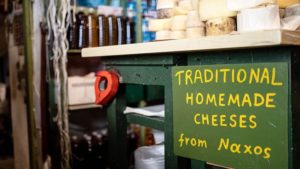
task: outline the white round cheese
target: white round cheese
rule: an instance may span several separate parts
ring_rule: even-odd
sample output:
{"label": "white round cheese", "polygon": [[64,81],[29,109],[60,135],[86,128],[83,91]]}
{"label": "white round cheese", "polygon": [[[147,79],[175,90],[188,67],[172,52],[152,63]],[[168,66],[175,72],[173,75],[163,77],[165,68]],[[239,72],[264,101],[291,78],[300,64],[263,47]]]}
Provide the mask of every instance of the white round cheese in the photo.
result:
{"label": "white round cheese", "polygon": [[175,7],[174,10],[174,15],[187,15],[188,11],[188,10],[185,9],[180,7]]}
{"label": "white round cheese", "polygon": [[203,21],[204,21],[216,18],[225,17],[232,17],[237,15],[237,12],[231,11],[228,9],[227,4],[227,0],[199,0],[199,6],[198,10],[200,19]]}
{"label": "white round cheese", "polygon": [[174,0],[157,0],[157,11],[159,9],[174,8],[176,5],[176,1]]}
{"label": "white round cheese", "polygon": [[186,38],[186,32],[184,31],[178,30],[180,31],[171,31],[171,39],[182,39]]}
{"label": "white round cheese", "polygon": [[228,34],[236,30],[236,24],[235,19],[231,18],[216,18],[214,19],[208,20],[206,23],[206,35],[208,36],[223,35]]}
{"label": "white round cheese", "polygon": [[186,24],[187,16],[185,15],[176,15],[178,16],[174,16],[172,22],[171,30],[174,31],[181,30],[185,30],[186,28]]}
{"label": "white round cheese", "polygon": [[245,9],[257,7],[261,5],[270,4],[276,4],[277,0],[227,0],[228,9],[234,11],[239,11]]}
{"label": "white round cheese", "polygon": [[244,32],[255,31],[266,30],[279,29],[281,28],[279,12],[279,8],[278,5],[268,5],[270,6],[256,8],[241,10],[237,17],[237,28],[238,32]]}
{"label": "white round cheese", "polygon": [[189,38],[197,38],[205,36],[205,27],[196,27],[192,28],[187,28],[186,31],[186,37]]}
{"label": "white round cheese", "polygon": [[155,32],[158,31],[167,30],[171,29],[172,23],[172,19],[170,18],[166,19],[150,19],[149,22],[149,31]]}
{"label": "white round cheese", "polygon": [[172,8],[168,8],[164,9],[161,9],[157,10],[157,18],[159,19],[163,19],[170,18],[174,16],[174,9]]}
{"label": "white round cheese", "polygon": [[300,15],[300,3],[295,5],[290,6],[285,9],[285,17],[296,16],[296,15]]}
{"label": "white round cheese", "polygon": [[281,8],[279,10],[279,14],[281,19],[285,17],[286,12],[285,9]]}
{"label": "white round cheese", "polygon": [[162,40],[170,40],[171,38],[171,31],[157,31],[156,34],[156,39],[157,41]]}
{"label": "white round cheese", "polygon": [[205,27],[205,24],[200,20],[199,16],[198,11],[194,10],[193,11],[189,11],[187,15],[186,27],[188,28],[195,27]]}
{"label": "white round cheese", "polygon": [[300,0],[277,0],[277,2],[280,8],[285,8],[289,6],[294,5],[298,3],[300,3]]}
{"label": "white round cheese", "polygon": [[198,8],[198,1],[200,0],[190,0],[191,2],[192,10],[197,10]]}
{"label": "white round cheese", "polygon": [[192,7],[191,0],[181,0],[178,2],[178,6],[184,9],[190,11],[188,10],[192,10]]}

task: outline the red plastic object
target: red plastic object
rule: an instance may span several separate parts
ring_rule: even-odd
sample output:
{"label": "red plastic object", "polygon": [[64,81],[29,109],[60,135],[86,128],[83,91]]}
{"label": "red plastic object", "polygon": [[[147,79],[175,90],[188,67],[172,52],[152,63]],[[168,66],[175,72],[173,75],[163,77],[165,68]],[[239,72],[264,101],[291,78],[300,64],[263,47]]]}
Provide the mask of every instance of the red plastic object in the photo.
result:
{"label": "red plastic object", "polygon": [[[103,106],[107,105],[109,101],[111,101],[115,96],[118,90],[119,86],[119,78],[117,74],[113,72],[107,71],[99,71],[96,76],[95,87],[96,100],[96,104],[103,105]],[[102,81],[103,82],[107,84],[106,85],[105,89],[100,89],[100,85]]]}

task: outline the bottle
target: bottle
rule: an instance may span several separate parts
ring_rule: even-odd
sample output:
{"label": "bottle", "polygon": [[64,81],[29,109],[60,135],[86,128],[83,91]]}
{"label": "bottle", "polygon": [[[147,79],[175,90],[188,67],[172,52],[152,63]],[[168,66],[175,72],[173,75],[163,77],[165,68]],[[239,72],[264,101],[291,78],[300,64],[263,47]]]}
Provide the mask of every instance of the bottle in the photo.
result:
{"label": "bottle", "polygon": [[9,0],[1,0],[0,3],[0,13],[5,14],[6,14],[10,13],[13,9],[13,2]]}
{"label": "bottle", "polygon": [[118,39],[117,44],[120,45],[125,44],[126,42],[126,33],[125,35],[126,31],[125,24],[126,21],[120,16],[118,16],[117,19],[117,25]]}
{"label": "bottle", "polygon": [[78,39],[77,35],[78,29],[76,23],[76,18],[74,17],[74,13],[72,9],[71,14],[71,20],[68,30],[67,36],[69,44],[69,48],[72,49],[76,49],[77,47],[77,39]]}
{"label": "bottle", "polygon": [[148,0],[141,0],[141,5],[142,13],[143,15],[147,15],[148,11]]}
{"label": "bottle", "polygon": [[135,5],[137,5],[136,0],[128,0],[127,3],[127,17],[131,18],[133,21],[136,21],[137,10],[137,6]]}
{"label": "bottle", "polygon": [[108,21],[107,17],[99,13],[99,12],[98,10],[99,15],[98,16],[97,26],[98,38],[98,46],[107,46],[109,44],[108,39],[108,33],[109,35],[108,28]]}
{"label": "bottle", "polygon": [[148,19],[147,17],[143,17],[142,22],[142,28],[143,42],[150,42],[151,40],[151,35],[148,29]]}
{"label": "bottle", "polygon": [[[147,14],[149,18],[150,20],[150,18],[153,19],[157,18],[157,14],[156,5],[157,7],[156,2],[157,4],[156,0],[150,0],[148,4],[148,14]],[[149,32],[151,41],[154,41],[156,38],[156,33],[154,32]]]}
{"label": "bottle", "polygon": [[79,11],[77,15],[76,14],[76,19],[77,23],[78,33],[77,48],[80,49],[86,47],[86,17],[83,11],[83,8],[79,8]]}
{"label": "bottle", "polygon": [[98,43],[98,36],[97,29],[96,16],[94,14],[95,10],[93,8],[89,8],[89,14],[87,15],[86,30],[86,43],[87,43],[86,47],[95,47],[99,46]]}
{"label": "bottle", "polygon": [[132,19],[128,18],[126,20],[126,44],[130,44],[135,43],[135,23]]}
{"label": "bottle", "polygon": [[117,45],[118,43],[118,37],[117,22],[117,18],[114,16],[110,15],[109,17],[108,15],[108,44],[111,45]]}

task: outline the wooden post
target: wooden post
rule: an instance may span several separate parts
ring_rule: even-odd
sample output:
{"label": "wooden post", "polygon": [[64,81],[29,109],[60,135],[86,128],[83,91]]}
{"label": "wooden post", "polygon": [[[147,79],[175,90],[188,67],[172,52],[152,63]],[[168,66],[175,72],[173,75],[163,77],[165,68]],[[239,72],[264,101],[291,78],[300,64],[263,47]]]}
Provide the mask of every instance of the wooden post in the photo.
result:
{"label": "wooden post", "polygon": [[26,100],[27,104],[27,110],[28,130],[29,144],[30,168],[33,169],[38,169],[38,155],[37,148],[38,150],[37,137],[36,130],[35,117],[34,104],[34,100],[33,93],[34,95],[33,82],[33,68],[32,47],[32,5],[31,0],[23,0],[23,10],[24,22],[23,20],[24,26],[24,39],[25,58],[26,76],[27,92],[26,90],[27,98]]}

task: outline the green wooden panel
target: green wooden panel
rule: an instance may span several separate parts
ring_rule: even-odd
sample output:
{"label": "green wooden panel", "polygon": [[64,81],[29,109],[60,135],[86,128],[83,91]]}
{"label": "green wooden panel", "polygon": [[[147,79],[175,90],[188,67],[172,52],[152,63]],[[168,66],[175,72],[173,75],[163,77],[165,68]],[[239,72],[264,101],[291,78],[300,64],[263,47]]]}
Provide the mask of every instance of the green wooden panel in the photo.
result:
{"label": "green wooden panel", "polygon": [[191,160],[191,169],[205,169],[206,165],[205,162],[197,160]]}
{"label": "green wooden panel", "polygon": [[178,169],[180,164],[179,163],[180,157],[176,156],[174,153],[173,144],[174,146],[173,133],[173,100],[172,102],[173,95],[172,91],[171,70],[169,70],[169,76],[164,80],[167,82],[165,86],[164,99],[165,97],[165,169]]}
{"label": "green wooden panel", "polygon": [[[275,63],[227,65],[196,66],[182,67],[173,67],[173,73],[174,135],[174,146],[176,154],[186,157],[208,161],[230,167],[245,169],[253,167],[279,169],[289,167],[288,157],[290,152],[289,145],[289,125],[288,121],[290,112],[289,107],[289,65],[286,61],[281,63]],[[241,104],[233,103],[229,95],[235,96],[239,93]],[[255,82],[253,78],[251,83],[251,73],[255,71],[259,76],[259,81]],[[206,99],[212,94],[216,94],[215,99]],[[220,73],[221,71],[229,69],[227,73]],[[260,97],[255,97],[255,94],[265,95]],[[198,77],[194,75],[198,71]],[[185,72],[178,76],[181,71]],[[263,100],[265,104],[260,104]],[[196,77],[198,81],[194,81]]]}
{"label": "green wooden panel", "polygon": [[107,116],[109,124],[109,140],[110,140],[109,144],[110,168],[115,169],[123,169],[128,168],[128,163],[127,146],[127,124],[126,115],[122,112],[124,111],[126,106],[125,93],[125,86],[121,85],[117,94],[116,98],[112,101],[108,107],[107,112]]}
{"label": "green wooden panel", "polygon": [[170,68],[169,67],[161,66],[115,66],[109,68],[116,70],[120,75],[120,81],[121,83],[132,84],[151,85],[163,85],[166,83],[166,79],[170,79],[170,75],[167,73]]}
{"label": "green wooden panel", "polygon": [[128,123],[137,124],[139,124],[143,126],[153,128],[159,130],[164,131],[164,118],[158,117],[149,117],[141,115],[135,114],[130,114],[126,115]]}
{"label": "green wooden panel", "polygon": [[127,85],[126,86],[126,100],[128,104],[134,104],[138,103],[145,98],[144,90],[144,86],[142,85],[135,85],[129,84]]}
{"label": "green wooden panel", "polygon": [[147,54],[147,55],[140,56],[140,55],[131,56],[109,57],[105,57],[102,59],[102,63],[106,65],[145,65],[143,66],[152,65],[172,65],[177,63],[180,59],[180,57],[179,56],[167,55],[151,55]]}
{"label": "green wooden panel", "polygon": [[162,100],[164,99],[164,87],[162,86],[146,86],[145,88],[146,92],[145,90],[146,96],[146,101],[151,101],[149,102],[153,101]]}
{"label": "green wooden panel", "polygon": [[[107,65],[112,65],[111,68],[115,69],[125,76],[121,78],[122,82],[127,84],[129,83],[147,85],[165,85],[165,90],[168,90],[172,84],[167,80],[171,77],[166,72],[171,71],[166,65],[184,65],[185,55],[176,55],[173,59],[159,60],[165,56],[165,55],[157,57],[157,55],[149,56],[136,56],[124,57],[124,59],[121,57],[103,58],[103,62]],[[262,63],[269,62],[289,62],[290,53],[290,49],[286,47],[276,47],[272,48],[250,49],[221,51],[217,52],[213,51],[208,52],[192,53],[188,54],[188,64],[193,65],[205,65],[226,64],[262,62]],[[173,108],[170,108],[173,104],[170,98],[173,92],[165,91],[166,113],[165,133],[166,141],[165,143],[166,147],[166,168],[199,168],[206,163],[199,161],[191,160],[191,167],[185,158],[181,158],[174,155],[173,148],[173,134],[167,131],[173,131],[173,126],[172,122],[173,115],[167,112],[173,112]],[[126,121],[140,121],[137,117],[132,118],[128,116]],[[154,79],[159,77],[157,76],[162,76],[165,78],[159,79]],[[299,145],[294,142],[294,149]],[[299,121],[298,124],[292,123],[296,126],[299,125]],[[297,133],[294,129],[292,133]],[[293,107],[299,107],[294,104]],[[162,71],[162,75],[158,73]],[[296,113],[294,109],[292,113]],[[292,136],[290,132],[288,136]],[[151,119],[145,122],[148,123]],[[294,141],[297,138],[293,137]],[[167,57],[171,58],[173,57],[166,56]]]}
{"label": "green wooden panel", "polygon": [[300,64],[300,49],[298,49],[293,52],[292,63],[292,110],[293,114],[292,118],[293,138],[292,143],[293,141],[293,158],[294,156],[293,164],[293,168],[297,169],[300,168],[300,161],[296,159],[300,156],[300,68],[299,70]]}
{"label": "green wooden panel", "polygon": [[274,47],[272,48],[268,48],[246,49],[235,50],[219,51],[215,51],[196,53],[189,54],[188,61],[188,65],[205,65],[226,64],[244,63],[261,62],[281,62],[287,60],[287,57],[290,57],[291,53],[291,51],[289,47]]}

